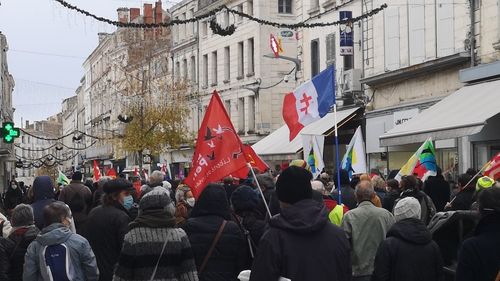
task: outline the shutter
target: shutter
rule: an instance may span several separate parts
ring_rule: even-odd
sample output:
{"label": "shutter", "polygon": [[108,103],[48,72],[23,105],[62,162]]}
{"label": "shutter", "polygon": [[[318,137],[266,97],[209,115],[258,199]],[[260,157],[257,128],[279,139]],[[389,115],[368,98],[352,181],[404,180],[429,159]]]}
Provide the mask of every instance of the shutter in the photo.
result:
{"label": "shutter", "polygon": [[385,57],[385,66],[386,70],[394,70],[400,68],[400,50],[399,11],[399,7],[395,6],[386,8],[384,15],[384,25]]}
{"label": "shutter", "polygon": [[410,65],[421,63],[425,60],[425,0],[410,0],[408,8],[409,20],[409,43]]}
{"label": "shutter", "polygon": [[454,19],[453,4],[448,0],[437,0],[437,38],[437,57],[441,57],[450,55],[454,53]]}
{"label": "shutter", "polygon": [[329,66],[335,63],[335,46],[336,48],[335,41],[335,34],[333,33],[331,33],[326,36],[326,65]]}

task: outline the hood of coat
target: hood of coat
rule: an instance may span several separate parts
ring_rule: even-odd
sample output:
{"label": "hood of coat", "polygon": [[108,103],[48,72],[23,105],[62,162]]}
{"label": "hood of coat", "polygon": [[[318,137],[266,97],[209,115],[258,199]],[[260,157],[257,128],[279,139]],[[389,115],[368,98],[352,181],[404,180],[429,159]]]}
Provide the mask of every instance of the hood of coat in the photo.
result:
{"label": "hood of coat", "polygon": [[26,226],[20,227],[13,229],[13,230],[9,236],[9,238],[17,242],[17,241],[21,241],[23,240],[27,241],[31,241],[35,239],[40,232],[36,226],[34,225],[29,225],[31,226]]}
{"label": "hood of coat", "polygon": [[432,236],[430,232],[420,219],[409,218],[411,219],[406,219],[396,222],[387,233],[387,237],[395,237],[413,244],[417,244],[422,245],[428,244],[432,240]]}
{"label": "hood of coat", "polygon": [[303,234],[316,232],[324,228],[328,221],[328,213],[323,204],[312,199],[306,199],[282,209],[280,214],[273,217],[269,222],[270,226],[297,233],[301,233]]}
{"label": "hood of coat", "polygon": [[34,197],[35,201],[47,199],[52,199],[55,197],[54,188],[52,180],[49,176],[39,176],[34,179],[33,187]]}
{"label": "hood of coat", "polygon": [[226,192],[223,186],[219,185],[211,184],[206,187],[200,195],[195,205],[192,210],[190,217],[198,217],[212,215],[221,217],[229,221],[231,217],[229,204],[227,198]]}
{"label": "hood of coat", "polygon": [[64,225],[60,223],[54,223],[44,228],[38,236],[37,235],[36,241],[45,246],[52,245],[60,244],[66,242],[72,234],[69,228]]}

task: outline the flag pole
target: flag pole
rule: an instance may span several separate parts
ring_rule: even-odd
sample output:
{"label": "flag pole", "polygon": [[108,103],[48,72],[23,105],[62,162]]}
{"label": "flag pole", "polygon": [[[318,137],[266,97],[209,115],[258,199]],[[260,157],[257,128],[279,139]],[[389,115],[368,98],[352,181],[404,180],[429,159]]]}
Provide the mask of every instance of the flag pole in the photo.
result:
{"label": "flag pole", "polygon": [[247,163],[247,165],[251,172],[256,184],[266,208],[268,214],[270,219],[272,216],[270,210],[263,193],[261,189],[260,184],[256,177],[255,173],[250,163]]}
{"label": "flag pole", "polygon": [[338,204],[342,206],[342,194],[340,180],[340,172],[339,153],[338,130],[337,119],[337,108],[336,101],[333,106],[334,110],[334,114],[335,132],[335,149],[336,159],[335,164],[336,162],[337,178],[338,200]]}
{"label": "flag pole", "polygon": [[[484,171],[487,167],[492,161],[493,160],[490,160],[484,165],[483,166],[471,179],[463,188],[467,187],[467,186],[473,182],[475,178],[484,172]],[[456,198],[456,196],[448,203],[453,203]],[[460,190],[459,194],[461,192]]]}

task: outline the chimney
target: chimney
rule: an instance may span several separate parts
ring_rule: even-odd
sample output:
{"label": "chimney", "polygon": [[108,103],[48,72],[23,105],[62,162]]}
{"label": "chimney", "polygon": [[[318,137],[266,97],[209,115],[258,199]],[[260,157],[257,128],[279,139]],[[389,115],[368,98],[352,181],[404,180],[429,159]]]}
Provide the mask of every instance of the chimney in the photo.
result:
{"label": "chimney", "polygon": [[129,21],[129,9],[127,8],[119,8],[117,9],[118,21],[121,23],[128,23]]}
{"label": "chimney", "polygon": [[144,23],[148,24],[152,24],[153,22],[153,8],[152,4],[144,4]]}
{"label": "chimney", "polygon": [[25,127],[27,130],[29,127],[29,120],[26,120]]}
{"label": "chimney", "polygon": [[130,13],[130,22],[134,22],[140,15],[140,8],[131,8],[129,9]]}
{"label": "chimney", "polygon": [[162,2],[161,1],[157,1],[155,5],[155,23],[158,24],[162,22],[163,18]]}

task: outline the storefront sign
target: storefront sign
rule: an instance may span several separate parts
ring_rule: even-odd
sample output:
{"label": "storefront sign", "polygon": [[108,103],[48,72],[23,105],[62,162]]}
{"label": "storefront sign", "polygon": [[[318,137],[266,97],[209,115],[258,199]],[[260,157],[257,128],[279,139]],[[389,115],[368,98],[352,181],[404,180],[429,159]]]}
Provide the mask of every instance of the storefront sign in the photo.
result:
{"label": "storefront sign", "polygon": [[[353,26],[352,22],[348,22],[345,24],[340,25],[340,55],[343,56],[354,55],[353,34]],[[352,19],[352,11],[340,11],[339,14],[339,19],[342,20],[348,20]]]}
{"label": "storefront sign", "polygon": [[394,125],[395,126],[402,124],[408,121],[418,114],[419,114],[419,110],[420,109],[416,108],[414,109],[399,111],[393,113]]}

